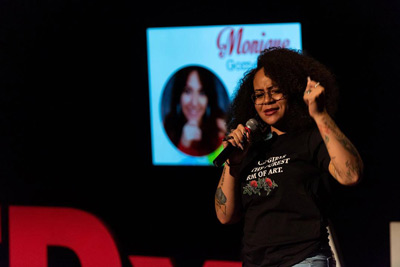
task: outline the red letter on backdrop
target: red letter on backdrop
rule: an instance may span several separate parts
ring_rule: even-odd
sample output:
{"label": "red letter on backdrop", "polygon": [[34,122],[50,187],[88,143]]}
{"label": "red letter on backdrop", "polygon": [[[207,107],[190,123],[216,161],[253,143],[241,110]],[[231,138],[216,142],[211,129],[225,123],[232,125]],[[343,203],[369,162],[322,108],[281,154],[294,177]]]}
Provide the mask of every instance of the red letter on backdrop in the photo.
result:
{"label": "red letter on backdrop", "polygon": [[129,256],[129,259],[133,266],[134,267],[155,267],[153,266],[162,267],[171,267],[173,266],[169,258],[163,257],[157,257],[139,256]]}
{"label": "red letter on backdrop", "polygon": [[118,251],[113,239],[106,228],[100,220],[91,214],[83,211],[71,208],[32,207],[9,206],[9,241],[10,267],[43,267],[47,266],[47,246],[57,246],[66,247],[75,252],[80,261],[82,267],[120,267],[121,263]]}
{"label": "red letter on backdrop", "polygon": [[207,262],[206,260],[203,266],[204,267],[241,267],[242,265],[242,263],[240,262],[226,261],[208,260]]}

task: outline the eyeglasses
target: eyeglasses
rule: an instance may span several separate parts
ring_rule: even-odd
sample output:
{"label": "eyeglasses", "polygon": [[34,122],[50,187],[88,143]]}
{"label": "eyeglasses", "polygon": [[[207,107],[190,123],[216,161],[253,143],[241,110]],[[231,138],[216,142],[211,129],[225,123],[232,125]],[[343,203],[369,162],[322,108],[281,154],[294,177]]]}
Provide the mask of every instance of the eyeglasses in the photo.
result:
{"label": "eyeglasses", "polygon": [[[252,94],[251,98],[254,103],[254,104],[259,105],[267,104],[272,101],[274,102],[279,101],[285,98],[284,94],[278,90],[268,90],[266,94],[265,91],[261,91],[261,90],[258,92],[256,92]],[[266,104],[265,101],[265,96],[267,95],[267,93],[270,100]]]}

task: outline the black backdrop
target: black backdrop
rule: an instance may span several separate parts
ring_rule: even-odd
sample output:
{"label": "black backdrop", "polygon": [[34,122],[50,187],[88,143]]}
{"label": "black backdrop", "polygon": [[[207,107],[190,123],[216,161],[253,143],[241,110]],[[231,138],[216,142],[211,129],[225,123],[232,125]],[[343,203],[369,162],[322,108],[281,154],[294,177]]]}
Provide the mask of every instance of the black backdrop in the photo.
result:
{"label": "black backdrop", "polygon": [[[0,0],[0,7],[0,134],[0,197],[3,208],[13,204],[76,207],[90,212],[101,218],[111,230],[123,257],[130,255],[145,255],[174,257],[178,266],[201,266],[203,259],[239,260],[241,225],[220,226],[214,215],[213,198],[221,170],[211,167],[153,167],[151,161],[145,27],[288,22],[302,22],[303,47],[306,52],[331,68],[336,75],[341,89],[341,97],[336,122],[360,150],[366,165],[364,181],[356,188],[346,188],[333,184],[331,214],[334,227],[346,266],[389,266],[389,221],[400,220],[399,177],[396,166],[399,148],[397,124],[399,120],[399,48],[400,4],[386,0],[378,1],[247,1],[235,2],[227,1],[174,3],[170,1],[157,3],[128,1],[62,0]],[[2,256],[7,248],[3,246]]]}

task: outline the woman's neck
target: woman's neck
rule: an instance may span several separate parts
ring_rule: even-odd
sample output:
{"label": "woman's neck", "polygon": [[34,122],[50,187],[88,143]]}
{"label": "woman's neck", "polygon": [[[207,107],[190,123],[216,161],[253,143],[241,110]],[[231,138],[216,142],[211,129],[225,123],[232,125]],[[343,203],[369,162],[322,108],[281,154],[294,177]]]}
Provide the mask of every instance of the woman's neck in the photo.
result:
{"label": "woman's neck", "polygon": [[273,126],[271,126],[271,131],[276,133],[277,135],[281,135],[287,133],[282,131],[281,131]]}

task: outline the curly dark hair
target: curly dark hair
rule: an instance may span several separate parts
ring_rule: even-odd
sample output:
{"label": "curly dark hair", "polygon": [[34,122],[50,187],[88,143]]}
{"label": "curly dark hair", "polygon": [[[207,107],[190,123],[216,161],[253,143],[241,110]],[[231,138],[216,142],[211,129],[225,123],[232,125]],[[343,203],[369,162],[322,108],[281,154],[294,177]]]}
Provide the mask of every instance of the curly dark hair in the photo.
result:
{"label": "curly dark hair", "polygon": [[253,84],[254,76],[260,69],[264,68],[265,75],[273,81],[283,93],[287,99],[289,108],[286,113],[283,122],[280,122],[280,130],[289,131],[304,129],[312,126],[314,122],[308,112],[308,108],[303,100],[303,96],[307,83],[308,76],[313,80],[318,81],[325,89],[325,105],[328,113],[333,117],[337,107],[338,90],[334,76],[328,68],[311,57],[303,55],[298,51],[285,48],[275,47],[266,49],[259,54],[257,61],[257,66],[247,72],[241,80],[227,115],[226,119],[228,132],[236,128],[238,124],[244,124],[251,118],[258,116],[251,98],[254,91]]}

